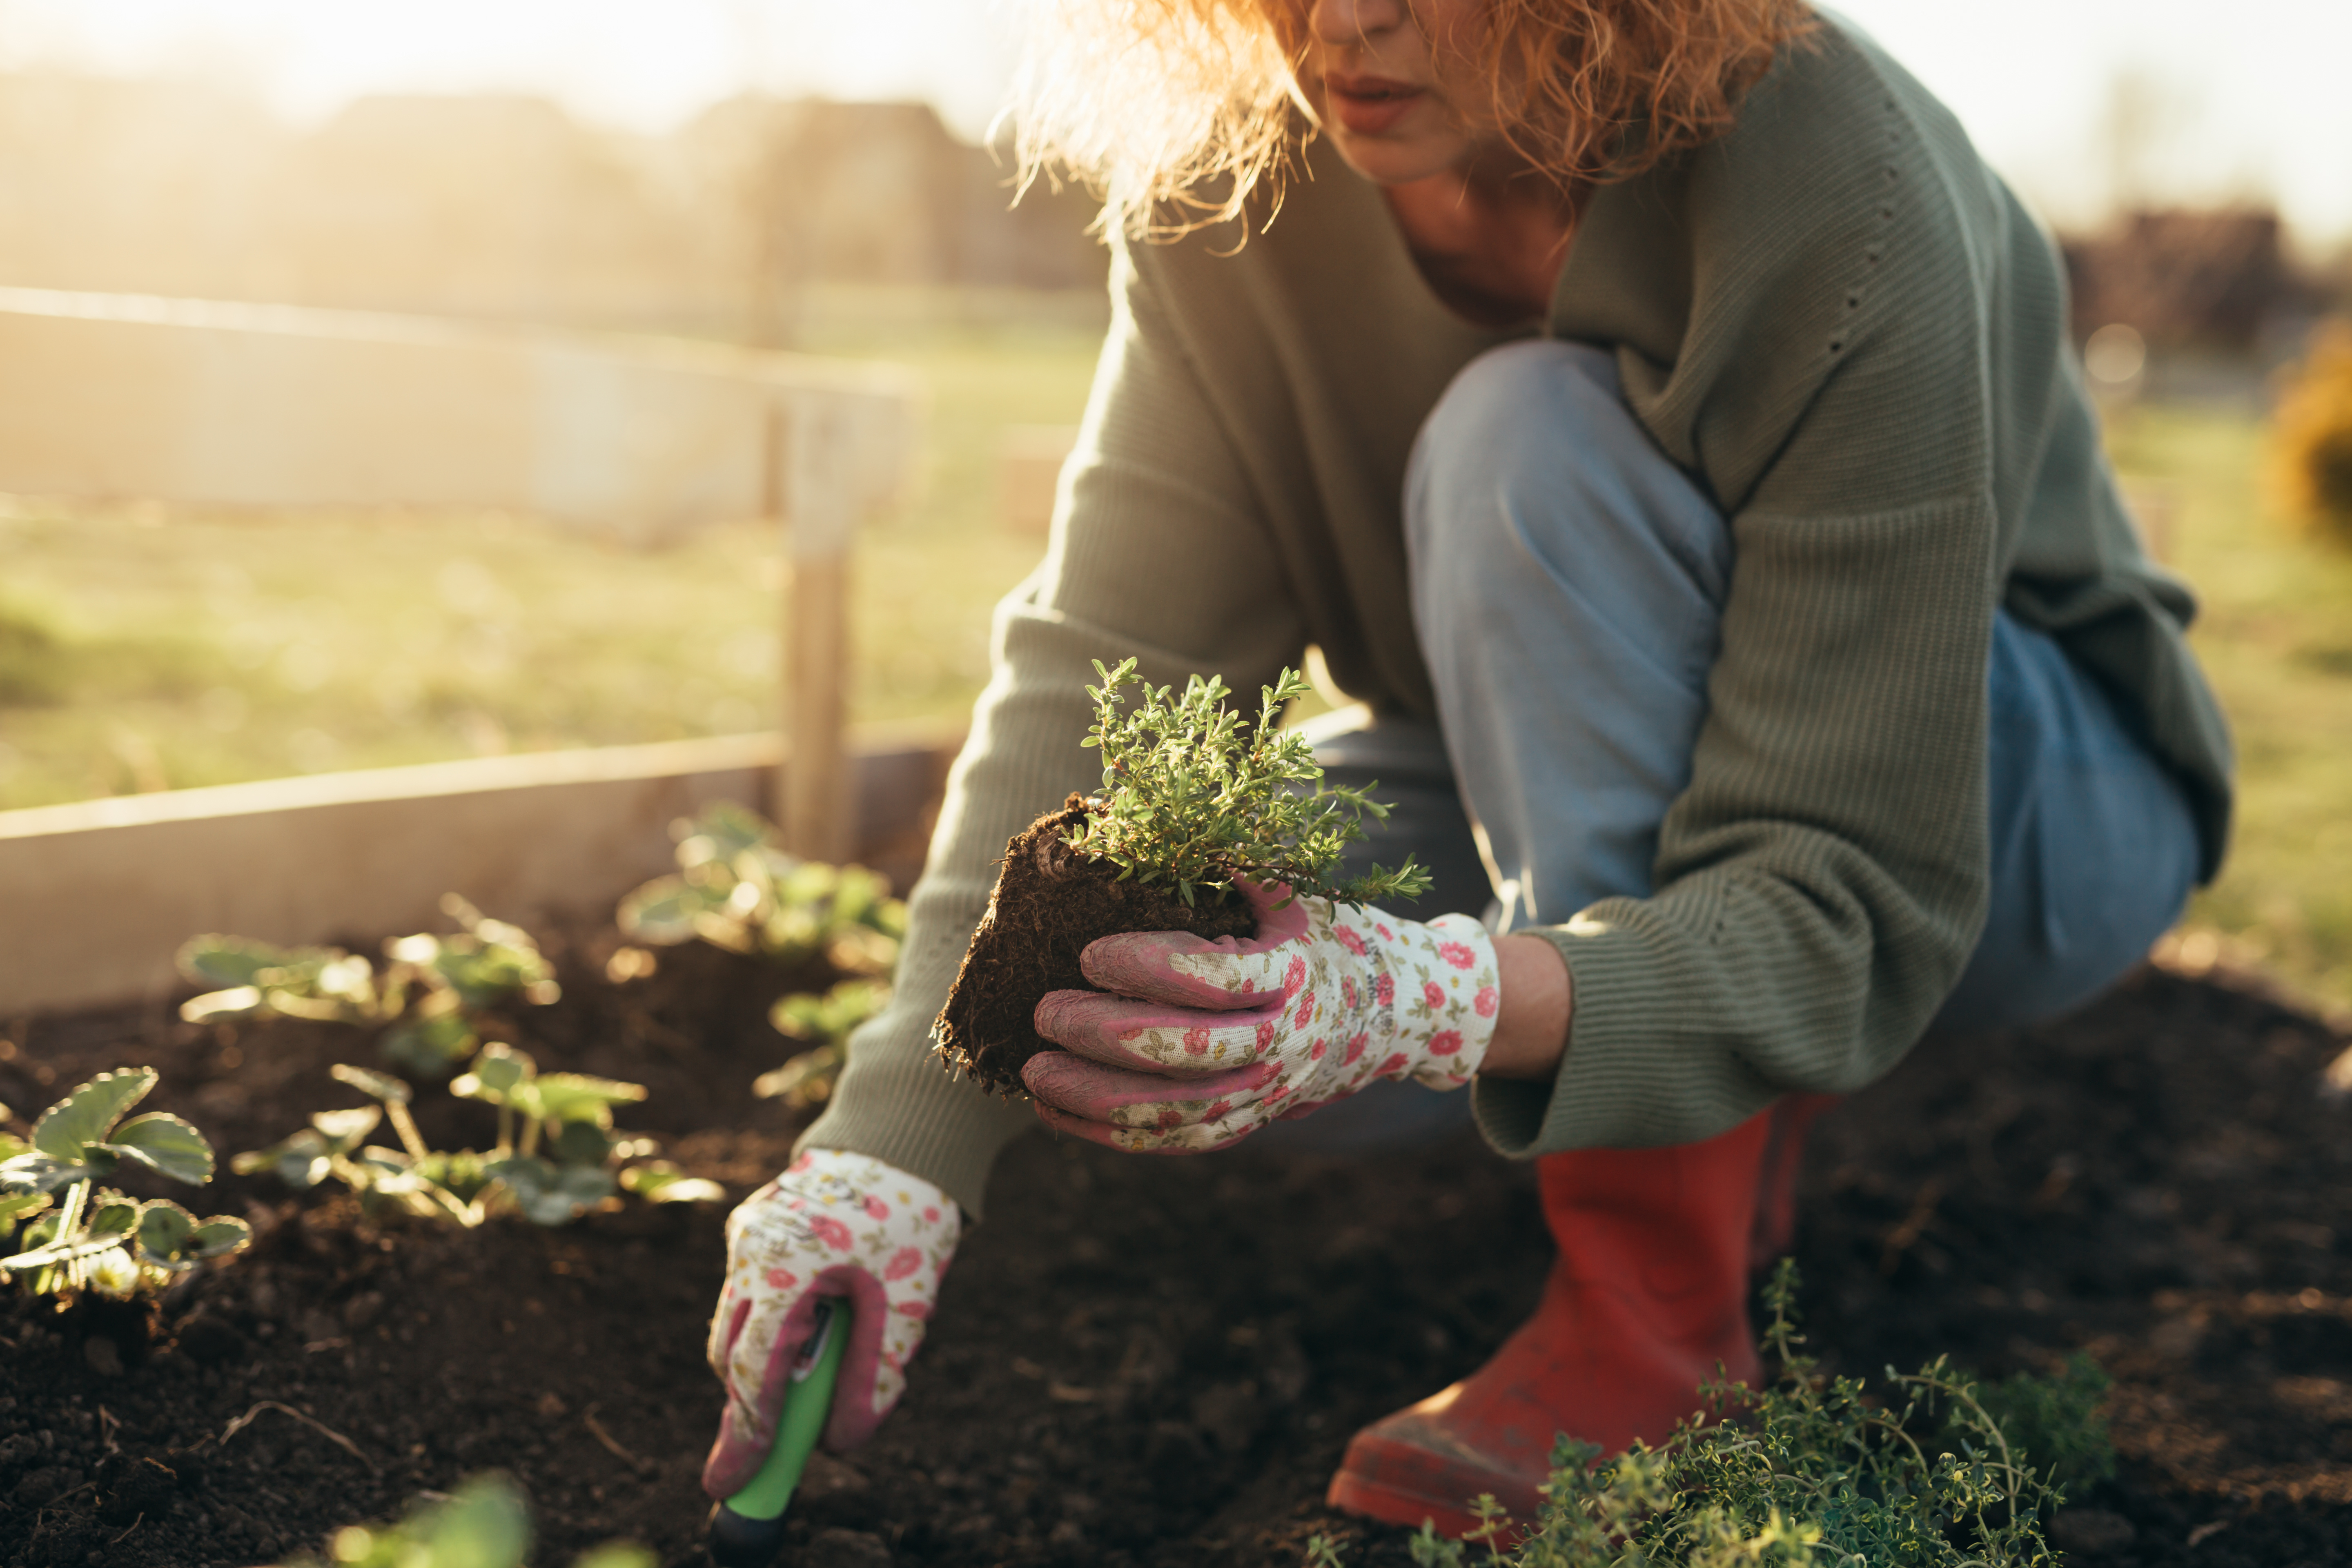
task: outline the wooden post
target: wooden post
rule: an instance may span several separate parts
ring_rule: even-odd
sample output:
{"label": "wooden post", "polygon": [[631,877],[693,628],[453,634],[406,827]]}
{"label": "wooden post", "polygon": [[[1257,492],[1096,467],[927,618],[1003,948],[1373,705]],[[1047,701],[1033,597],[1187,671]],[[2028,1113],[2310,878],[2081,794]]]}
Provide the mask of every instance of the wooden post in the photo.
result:
{"label": "wooden post", "polygon": [[866,400],[818,393],[781,394],[770,420],[771,488],[783,515],[788,570],[782,644],[785,756],[779,775],[775,813],[788,853],[837,864],[854,853],[854,826],[845,742],[848,628],[849,545],[858,510]]}

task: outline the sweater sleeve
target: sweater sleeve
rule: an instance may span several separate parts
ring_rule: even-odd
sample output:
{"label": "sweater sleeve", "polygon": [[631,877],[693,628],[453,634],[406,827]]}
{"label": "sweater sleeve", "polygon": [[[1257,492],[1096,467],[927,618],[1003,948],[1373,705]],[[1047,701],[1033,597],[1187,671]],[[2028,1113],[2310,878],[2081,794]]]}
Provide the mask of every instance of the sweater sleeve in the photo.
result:
{"label": "sweater sleeve", "polygon": [[[1787,1090],[1847,1092],[1873,1080],[1910,1048],[1956,981],[1980,931],[1988,896],[1987,667],[1999,584],[2004,474],[2037,468],[2050,422],[2036,412],[2061,342],[2056,289],[2011,268],[2008,207],[1954,124],[1920,112],[1860,51],[1833,38],[1803,68],[1833,79],[1793,84],[1852,111],[1798,114],[1785,83],[1743,110],[1762,126],[1697,160],[1668,236],[1687,259],[1653,273],[1691,291],[1686,334],[1643,355],[1618,335],[1629,399],[1668,452],[1700,477],[1729,516],[1736,559],[1690,784],[1663,821],[1651,898],[1603,900],[1541,935],[1558,946],[1573,975],[1571,1037],[1552,1085],[1480,1080],[1475,1105],[1488,1139],[1507,1154],[1696,1142],[1733,1127]],[[1562,281],[1606,296],[1607,279],[1591,272]],[[1643,310],[1603,297],[1598,308],[1633,320]]]}
{"label": "sweater sleeve", "polygon": [[856,1035],[835,1097],[799,1145],[860,1152],[934,1182],[976,1218],[994,1157],[1008,1141],[1036,1123],[1026,1104],[996,1099],[947,1072],[931,1052],[930,1029],[987,902],[1007,839],[1071,792],[1099,788],[1100,763],[1079,744],[1090,724],[1093,663],[1139,657],[1141,675],[1155,684],[1180,684],[1192,673],[1220,673],[1237,692],[1252,693],[1300,655],[1307,637],[1244,469],[1153,288],[1150,270],[1121,248],[1113,258],[1113,315],[1076,449],[1065,472],[1045,560],[997,606],[992,627],[992,678],[978,702],[969,739],[952,770],[923,875],[909,897],[908,929],[890,1005]]}

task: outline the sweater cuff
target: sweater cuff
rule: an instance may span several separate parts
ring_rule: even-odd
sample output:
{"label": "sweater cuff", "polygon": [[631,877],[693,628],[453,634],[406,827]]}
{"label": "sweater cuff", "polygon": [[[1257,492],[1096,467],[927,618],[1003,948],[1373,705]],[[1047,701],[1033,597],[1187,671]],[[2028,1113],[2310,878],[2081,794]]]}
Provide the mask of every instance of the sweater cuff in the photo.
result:
{"label": "sweater cuff", "polygon": [[814,1147],[862,1153],[934,1184],[953,1199],[970,1222],[981,1220],[989,1174],[999,1152],[1014,1138],[1041,1125],[1027,1102],[1000,1099],[946,1070],[926,1046],[873,1038],[854,1043],[828,1108],[797,1140],[793,1154]]}
{"label": "sweater cuff", "polygon": [[1567,927],[1529,929],[1559,950],[1571,975],[1571,1022],[1559,1068],[1551,1083],[1481,1077],[1473,1083],[1473,1115],[1489,1144],[1508,1158],[1529,1158],[1580,1148],[1644,1148],[1699,1142],[1733,1128],[1772,1103],[1779,1092],[1722,1043],[1692,1037],[1674,1027],[1675,986],[1654,948],[1634,929],[1581,918]]}

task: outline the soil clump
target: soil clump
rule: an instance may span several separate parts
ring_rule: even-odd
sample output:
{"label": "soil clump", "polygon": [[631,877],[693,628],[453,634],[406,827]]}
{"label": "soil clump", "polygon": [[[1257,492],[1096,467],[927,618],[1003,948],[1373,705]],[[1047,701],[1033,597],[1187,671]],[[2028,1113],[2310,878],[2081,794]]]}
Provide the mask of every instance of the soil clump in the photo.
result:
{"label": "soil clump", "polygon": [[[1926,1041],[1892,1076],[1829,1113],[1808,1152],[1797,1246],[1811,1347],[1861,1375],[1943,1352],[1990,1375],[2047,1370],[2085,1349],[2108,1371],[2120,1475],[2074,1498],[2053,1527],[2075,1568],[2296,1568],[2352,1563],[2352,1140],[2320,1074],[2347,1042],[2320,1021],[2231,978],[2149,972],[2073,1018],[2034,1031]],[[792,1517],[788,1560],[921,1568],[1296,1568],[1312,1533],[1334,1537],[1349,1568],[1406,1568],[1406,1535],[1323,1510],[1322,1489],[1353,1430],[1475,1370],[1534,1306],[1550,1255],[1530,1176],[1467,1136],[1369,1160],[1257,1151],[1150,1161],[1034,1135],[1009,1148],[992,1188],[992,1219],[967,1234],[900,1409],[861,1452],[816,1463]],[[493,1468],[511,1472],[534,1501],[542,1565],[616,1536],[647,1542],[667,1568],[702,1568],[698,1472],[720,1405],[701,1347],[724,1257],[721,1207],[625,1208],[551,1231],[505,1219],[467,1233],[366,1220],[338,1189],[292,1198],[271,1180],[225,1176],[204,1198],[261,1228],[251,1255],[172,1290],[142,1351],[142,1330],[0,1295],[0,1568],[249,1568]],[[602,976],[615,937],[545,934],[565,999],[513,1019],[540,1064],[654,1084],[624,1123],[663,1136],[667,1155],[740,1196],[774,1173],[803,1118],[747,1088],[791,1049],[761,1020],[785,979],[752,962],[699,947],[664,952],[656,976],[615,986]],[[150,1104],[191,1117],[225,1153],[274,1142],[315,1110],[359,1102],[325,1067],[371,1058],[355,1032],[296,1021],[197,1029],[162,1005],[4,1022],[0,1099],[25,1112],[104,1068],[152,1063],[164,1075]],[[419,1095],[434,1139],[480,1139],[479,1108]]]}
{"label": "soil clump", "polygon": [[1119,868],[1073,850],[1067,836],[1084,826],[1091,808],[1085,797],[1073,792],[1062,808],[1041,816],[1010,840],[985,915],[962,962],[936,1027],[935,1038],[945,1059],[995,1094],[1020,1093],[1022,1067],[1046,1046],[1033,1031],[1034,1009],[1045,994],[1060,989],[1092,989],[1080,966],[1084,949],[1097,937],[1133,931],[1185,931],[1207,939],[1254,934],[1256,919],[1245,903],[1202,889],[1197,904],[1186,904],[1174,889],[1122,879]]}

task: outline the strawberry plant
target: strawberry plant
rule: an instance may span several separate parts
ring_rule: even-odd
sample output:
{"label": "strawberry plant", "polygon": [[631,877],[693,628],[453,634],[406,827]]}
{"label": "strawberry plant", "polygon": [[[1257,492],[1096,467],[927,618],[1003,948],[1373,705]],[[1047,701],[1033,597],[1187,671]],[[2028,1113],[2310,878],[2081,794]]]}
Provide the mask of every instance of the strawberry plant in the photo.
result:
{"label": "strawberry plant", "polygon": [[[374,1099],[376,1104],[313,1114],[310,1124],[268,1149],[238,1154],[232,1164],[239,1173],[268,1172],[299,1191],[332,1178],[352,1190],[369,1211],[395,1210],[471,1228],[498,1212],[511,1211],[542,1226],[565,1224],[625,1189],[651,1202],[714,1201],[725,1195],[717,1184],[687,1176],[669,1162],[647,1158],[657,1152],[652,1141],[614,1131],[612,1107],[645,1099],[643,1086],[572,1073],[540,1074],[529,1054],[495,1042],[484,1047],[467,1072],[450,1084],[452,1094],[494,1107],[498,1139],[489,1152],[434,1151],[423,1140],[409,1108],[414,1090],[398,1078],[344,1064],[331,1068],[332,1077]],[[396,1148],[365,1142],[387,1120],[397,1139]]]}
{"label": "strawberry plant", "polygon": [[[646,883],[622,900],[615,922],[631,939],[661,947],[698,940],[795,971],[819,960],[843,978],[825,993],[796,993],[777,1002],[770,1019],[781,1034],[814,1044],[753,1081],[753,1093],[803,1107],[825,1100],[845,1059],[847,1034],[885,1004],[905,924],[905,905],[888,895],[887,879],[860,866],[839,867],[792,858],[776,844],[771,824],[740,805],[719,801],[697,818],[672,824],[680,871]],[[616,980],[649,972],[651,956],[610,970]]]}
{"label": "strawberry plant", "polygon": [[215,934],[194,937],[178,952],[178,967],[191,981],[225,987],[193,998],[180,1009],[186,1022],[210,1023],[281,1016],[382,1028],[378,1048],[390,1064],[425,1078],[444,1079],[481,1046],[479,1016],[511,1000],[545,1005],[561,996],[551,967],[527,931],[485,916],[454,892],[443,898],[443,908],[462,929],[455,934],[417,933],[385,943],[389,966],[380,977],[367,959],[332,947],[282,948],[245,938]]}
{"label": "strawberry plant", "polygon": [[838,867],[792,858],[776,844],[772,826],[754,812],[720,801],[696,818],[673,824],[679,871],[647,882],[622,899],[615,921],[631,939],[659,946],[698,940],[792,968],[820,958],[843,975],[882,975],[892,970],[905,926],[904,904],[889,896],[887,879],[859,866]]}
{"label": "strawberry plant", "polygon": [[1306,736],[1279,727],[1283,709],[1310,688],[1291,669],[1264,688],[1254,721],[1226,706],[1231,693],[1219,677],[1192,676],[1181,694],[1141,681],[1131,658],[1111,669],[1097,660],[1096,721],[1083,744],[1103,755],[1103,794],[1091,799],[1074,794],[1009,842],[992,896],[933,1031],[942,1059],[1001,1094],[1019,1091],[1021,1068],[1041,1047],[1031,1026],[1036,1003],[1050,991],[1087,987],[1079,956],[1092,940],[1121,931],[1184,931],[1207,939],[1251,934],[1256,921],[1233,887],[1237,879],[1288,886],[1293,894],[1356,902],[1416,897],[1429,887],[1429,876],[1412,862],[1340,881],[1331,876],[1348,845],[1363,839],[1362,817],[1387,815],[1366,789],[1327,785]]}
{"label": "strawberry plant", "polygon": [[[337,1568],[523,1568],[529,1552],[530,1533],[528,1512],[520,1490],[503,1476],[492,1475],[469,1479],[452,1495],[430,1494],[398,1524],[373,1527],[352,1524],[335,1531],[329,1543],[329,1561]],[[633,1544],[614,1542],[595,1548],[575,1560],[572,1568],[654,1568],[654,1554]],[[290,1560],[281,1568],[327,1568],[319,1559],[306,1554]]]}
{"label": "strawberry plant", "polygon": [[29,1293],[68,1299],[85,1289],[117,1298],[156,1289],[207,1260],[235,1253],[251,1239],[246,1221],[224,1215],[201,1219],[171,1199],[138,1200],[98,1183],[121,1171],[147,1172],[194,1187],[209,1183],[215,1168],[213,1150],[196,1128],[167,1112],[125,1116],[157,1083],[155,1069],[144,1068],[104,1072],[71,1090],[34,1122],[29,1142],[0,1131],[0,1243],[18,1232],[15,1252],[0,1258],[0,1271],[13,1275]]}
{"label": "strawberry plant", "polygon": [[765,1098],[782,1098],[794,1110],[825,1100],[845,1057],[849,1037],[860,1024],[879,1013],[888,999],[888,985],[872,979],[850,979],[840,982],[823,994],[797,993],[780,998],[771,1009],[770,1022],[781,1034],[813,1045],[752,1082],[753,1094]]}

